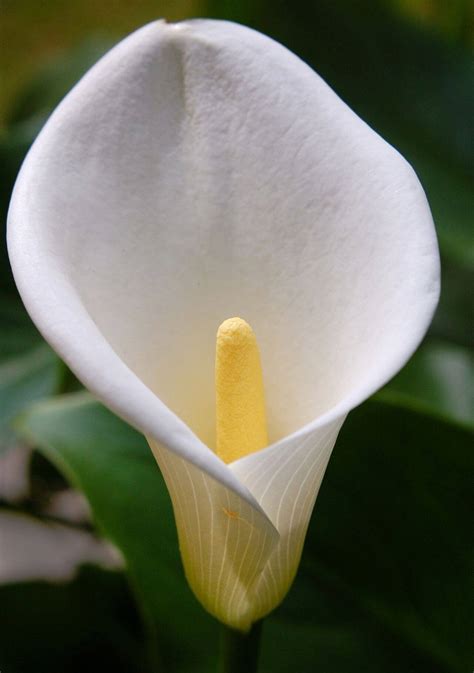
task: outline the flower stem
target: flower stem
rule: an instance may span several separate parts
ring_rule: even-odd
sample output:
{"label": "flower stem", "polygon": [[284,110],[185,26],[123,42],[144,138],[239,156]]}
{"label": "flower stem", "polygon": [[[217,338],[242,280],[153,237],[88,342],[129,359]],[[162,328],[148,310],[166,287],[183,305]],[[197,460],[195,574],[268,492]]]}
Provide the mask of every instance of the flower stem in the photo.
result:
{"label": "flower stem", "polygon": [[262,628],[262,619],[253,625],[248,633],[244,633],[230,628],[224,625],[221,626],[221,636],[218,669],[218,673],[257,673],[260,645],[260,640]]}

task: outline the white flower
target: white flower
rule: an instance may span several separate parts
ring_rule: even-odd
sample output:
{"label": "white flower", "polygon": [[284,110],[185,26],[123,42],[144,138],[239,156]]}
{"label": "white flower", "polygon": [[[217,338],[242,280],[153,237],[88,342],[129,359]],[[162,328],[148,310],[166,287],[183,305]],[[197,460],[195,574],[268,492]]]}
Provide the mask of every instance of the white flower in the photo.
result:
{"label": "white flower", "polygon": [[[280,603],[295,575],[313,505],[337,435],[347,413],[377,390],[403,366],[423,337],[438,300],[439,264],[434,228],[423,190],[409,165],[346,106],[311,69],[279,44],[249,29],[222,21],[193,21],[172,25],[159,21],[143,27],[114,48],[77,85],[52,116],[32,148],[18,178],[9,215],[9,249],[15,277],[26,306],[40,331],[76,374],[106,405],[146,435],[171,493],[186,574],[193,591],[205,607],[226,624],[243,630]],[[259,341],[265,379],[270,447],[226,465],[214,454],[214,339],[217,326],[231,315],[240,315],[252,324]]]}

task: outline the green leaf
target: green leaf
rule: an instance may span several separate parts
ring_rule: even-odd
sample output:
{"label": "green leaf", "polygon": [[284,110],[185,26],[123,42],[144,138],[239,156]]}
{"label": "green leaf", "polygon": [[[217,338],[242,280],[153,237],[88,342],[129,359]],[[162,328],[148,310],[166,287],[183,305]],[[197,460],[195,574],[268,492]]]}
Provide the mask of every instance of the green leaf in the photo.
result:
{"label": "green leaf", "polygon": [[33,402],[52,395],[58,391],[63,372],[61,362],[46,344],[42,344],[20,356],[6,360],[0,363],[0,454],[14,443],[15,433],[11,423],[17,415]]}
{"label": "green leaf", "polygon": [[474,424],[472,413],[474,406],[474,358],[472,352],[465,348],[437,340],[427,340],[404,369],[387,386],[380,395],[387,399],[387,395],[392,399],[397,399],[408,404],[422,405],[428,410],[456,421],[470,425]]}
{"label": "green leaf", "polygon": [[[453,673],[467,670],[470,655],[468,589],[470,561],[465,542],[469,518],[468,487],[472,435],[465,428],[400,405],[372,401],[352,412],[341,433],[319,497],[296,582],[284,604],[265,621],[263,640],[262,671],[277,673],[295,669],[299,673],[332,672],[397,673]],[[184,582],[169,498],[148,446],[141,436],[83,393],[36,404],[22,419],[23,432],[87,495],[98,524],[122,551],[139,605],[157,642],[165,671],[212,671],[217,645],[216,624],[199,606]]]}
{"label": "green leaf", "polygon": [[0,454],[14,446],[17,440],[14,422],[17,415],[33,402],[63,391],[70,390],[73,384],[72,376],[65,366],[44,341],[29,317],[17,293],[0,293]]}

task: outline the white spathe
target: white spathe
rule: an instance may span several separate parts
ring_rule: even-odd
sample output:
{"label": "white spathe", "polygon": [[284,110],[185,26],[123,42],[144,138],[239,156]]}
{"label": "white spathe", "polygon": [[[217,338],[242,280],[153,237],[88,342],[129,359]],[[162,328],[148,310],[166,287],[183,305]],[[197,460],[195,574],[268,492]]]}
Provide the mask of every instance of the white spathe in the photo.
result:
{"label": "white spathe", "polygon": [[[203,20],[171,25],[161,21],[146,25],[122,42],[92,68],[55,111],[28,155],[17,182],[9,214],[8,239],[11,261],[19,290],[36,325],[74,372],[104,403],[146,435],[167,482],[173,502],[186,575],[200,602],[223,622],[243,630],[278,604],[287,591],[297,569],[309,518],[336,436],[348,412],[378,389],[404,365],[424,335],[439,297],[439,264],[436,237],[425,195],[412,169],[400,155],[360,120],[309,67],[279,44],[248,28],[225,22]],[[271,447],[226,466],[214,453],[214,353],[216,329],[223,319],[239,314],[254,327],[260,346],[265,383]]]}

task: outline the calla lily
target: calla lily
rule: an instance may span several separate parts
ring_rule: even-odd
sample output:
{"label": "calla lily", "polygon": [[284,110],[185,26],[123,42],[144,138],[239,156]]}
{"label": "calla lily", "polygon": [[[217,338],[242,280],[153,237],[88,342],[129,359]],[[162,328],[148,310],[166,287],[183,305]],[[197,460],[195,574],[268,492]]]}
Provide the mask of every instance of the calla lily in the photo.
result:
{"label": "calla lily", "polygon": [[[403,366],[423,337],[437,303],[439,288],[438,249],[431,216],[422,187],[407,162],[353,113],[311,69],[282,46],[252,30],[227,22],[200,20],[171,25],[158,20],[126,38],[91,69],[54,112],[29,153],[16,184],[9,214],[9,249],[16,281],[26,306],[41,332],[85,385],[111,409],[145,434],[164,476],[172,498],[184,568],[195,595],[210,612],[231,627],[244,630],[279,604],[295,577],[311,513],[337,434],[348,412],[372,394]],[[214,337],[218,324],[236,314],[249,321],[258,337],[265,383],[269,446],[226,465],[214,452]]]}

